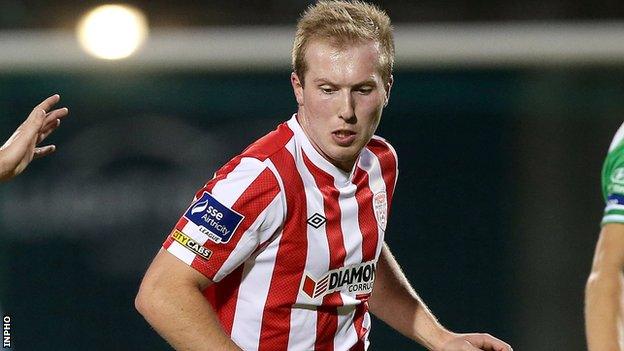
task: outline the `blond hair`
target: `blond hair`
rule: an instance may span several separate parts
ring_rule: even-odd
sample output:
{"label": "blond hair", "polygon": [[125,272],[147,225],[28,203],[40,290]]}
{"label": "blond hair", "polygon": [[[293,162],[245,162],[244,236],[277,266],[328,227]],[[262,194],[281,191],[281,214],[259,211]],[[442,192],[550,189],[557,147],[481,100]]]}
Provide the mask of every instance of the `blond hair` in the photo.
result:
{"label": "blond hair", "polygon": [[327,40],[333,45],[339,48],[343,48],[347,45],[373,40],[379,44],[379,68],[383,82],[387,84],[392,73],[394,62],[394,41],[390,19],[386,13],[374,5],[357,0],[343,1],[344,0],[334,1],[323,0],[308,7],[298,22],[292,53],[292,68],[303,84],[304,76],[307,70],[305,55],[307,47],[312,40],[317,39]]}

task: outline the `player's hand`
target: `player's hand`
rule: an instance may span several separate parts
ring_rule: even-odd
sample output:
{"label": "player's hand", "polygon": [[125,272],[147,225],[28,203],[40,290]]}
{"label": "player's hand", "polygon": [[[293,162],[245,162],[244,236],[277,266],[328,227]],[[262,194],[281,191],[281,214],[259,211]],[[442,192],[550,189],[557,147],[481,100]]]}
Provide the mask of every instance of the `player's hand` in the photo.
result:
{"label": "player's hand", "polygon": [[458,334],[443,345],[440,351],[512,351],[512,347],[508,344],[488,334],[478,334]]}
{"label": "player's hand", "polygon": [[24,170],[33,159],[48,155],[55,151],[55,145],[49,145],[38,147],[36,146],[42,141],[60,125],[61,119],[67,116],[69,112],[67,108],[61,108],[52,110],[52,108],[60,99],[60,95],[56,94],[47,98],[34,108],[27,118],[16,130],[13,134],[0,149],[0,180],[8,180],[24,171]]}

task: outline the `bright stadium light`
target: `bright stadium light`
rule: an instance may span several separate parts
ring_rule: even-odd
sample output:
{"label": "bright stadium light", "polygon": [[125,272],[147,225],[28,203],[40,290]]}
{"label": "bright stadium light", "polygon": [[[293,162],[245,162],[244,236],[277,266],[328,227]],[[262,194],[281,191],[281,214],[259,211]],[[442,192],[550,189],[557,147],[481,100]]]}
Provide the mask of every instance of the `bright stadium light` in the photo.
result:
{"label": "bright stadium light", "polygon": [[80,21],[77,30],[78,39],[82,47],[90,54],[96,57],[104,59],[113,60],[125,58],[133,54],[146,39],[148,32],[148,27],[145,15],[139,10],[130,6],[124,5],[104,5],[96,8],[87,13]]}

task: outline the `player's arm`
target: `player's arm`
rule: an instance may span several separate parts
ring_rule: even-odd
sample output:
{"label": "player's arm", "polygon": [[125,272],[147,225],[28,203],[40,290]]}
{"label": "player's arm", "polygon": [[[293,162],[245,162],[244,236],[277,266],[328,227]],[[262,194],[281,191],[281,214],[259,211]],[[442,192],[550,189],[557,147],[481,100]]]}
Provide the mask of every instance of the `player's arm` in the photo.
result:
{"label": "player's arm", "polygon": [[586,285],[585,308],[585,316],[588,347],[590,351],[620,351],[624,350],[622,330],[624,321],[623,291],[624,283],[624,277],[622,271],[624,267],[624,224],[616,223],[608,223],[603,226],[596,248],[591,272]]}
{"label": "player's arm", "polygon": [[151,326],[177,350],[240,350],[224,332],[212,307],[202,294],[203,290],[212,283],[209,279],[174,256],[166,250],[161,249],[149,267],[144,277],[135,300],[135,306]]}
{"label": "player's arm", "polygon": [[42,157],[50,154],[55,151],[55,145],[49,145],[37,148],[37,144],[41,142],[60,125],[60,120],[68,115],[68,108],[63,108],[52,110],[52,108],[60,99],[60,95],[54,95],[47,98],[34,108],[27,118],[16,130],[13,134],[0,148],[0,181],[6,181],[20,174],[34,158]]}
{"label": "player's arm", "polygon": [[373,292],[369,300],[370,312],[404,335],[418,342],[430,350],[439,351],[475,351],[479,350],[510,351],[511,347],[507,344],[487,334],[458,334],[449,331],[442,326],[413,289],[385,243],[384,244],[378,262]]}

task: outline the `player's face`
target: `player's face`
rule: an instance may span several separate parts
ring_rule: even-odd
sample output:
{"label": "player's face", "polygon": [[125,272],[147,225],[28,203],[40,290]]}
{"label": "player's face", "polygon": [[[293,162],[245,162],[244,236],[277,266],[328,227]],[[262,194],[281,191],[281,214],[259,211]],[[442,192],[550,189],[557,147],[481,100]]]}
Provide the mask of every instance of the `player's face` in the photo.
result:
{"label": "player's face", "polygon": [[393,78],[384,86],[379,69],[379,52],[378,45],[372,41],[354,45],[339,49],[322,40],[314,40],[308,44],[305,58],[308,69],[305,75],[304,87],[295,73],[292,74],[291,80],[298,104],[298,119],[304,131],[316,149],[333,164],[347,172],[351,170],[362,148],[369,142],[379,123],[383,108],[387,102]]}

